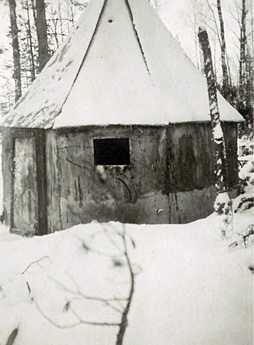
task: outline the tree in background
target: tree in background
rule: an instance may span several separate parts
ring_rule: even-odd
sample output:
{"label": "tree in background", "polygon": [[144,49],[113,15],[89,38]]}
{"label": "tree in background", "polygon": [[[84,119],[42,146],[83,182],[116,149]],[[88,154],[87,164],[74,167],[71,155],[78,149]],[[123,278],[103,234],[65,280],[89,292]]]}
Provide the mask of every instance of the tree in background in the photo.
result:
{"label": "tree in background", "polygon": [[[254,86],[253,71],[254,64],[253,55],[254,42],[253,35],[253,15],[251,9],[251,0],[235,0],[233,4],[233,8],[229,7],[225,21],[223,9],[223,2],[220,0],[193,0],[193,11],[187,19],[187,22],[191,27],[197,38],[197,27],[201,25],[208,29],[214,49],[214,53],[213,66],[218,88],[224,97],[242,114],[246,121],[241,127],[240,135],[246,133],[250,133],[253,129],[253,109],[254,95],[253,84]],[[231,58],[229,55],[227,40],[231,34],[231,41],[234,34],[237,39],[234,46],[233,55],[231,50]],[[197,45],[195,40],[196,52],[196,65],[203,71],[202,57],[199,57]],[[220,78],[220,71],[215,67],[220,65],[216,60],[216,45],[220,50],[220,62],[222,78]],[[232,27],[226,32],[226,28],[229,23],[232,25],[234,20],[238,22],[239,32],[235,31]]]}
{"label": "tree in background", "polygon": [[20,0],[19,5],[17,9],[18,17],[18,23],[20,30],[20,44],[21,66],[21,78],[23,90],[27,89],[31,83],[36,77],[38,69],[37,60],[37,46],[38,46],[36,38],[34,34],[35,30],[34,15],[34,7],[31,5],[30,0]]}
{"label": "tree in background", "polygon": [[47,28],[46,15],[45,4],[44,0],[35,0],[36,7],[35,18],[35,23],[37,35],[38,43],[38,65],[39,72],[42,70],[50,58],[48,44]]}
{"label": "tree in background", "polygon": [[85,0],[76,1],[72,0],[67,0],[64,2],[60,0],[48,0],[47,5],[47,15],[48,37],[49,49],[52,55],[55,50],[59,48],[65,38],[70,32],[72,28],[81,14],[85,9],[87,5],[87,1]]}
{"label": "tree in background", "polygon": [[[196,62],[196,66],[204,73],[204,64],[202,52],[201,53],[198,38],[199,27],[202,26],[208,28],[210,37],[210,44],[213,50],[213,70],[217,81],[217,85],[224,97],[230,101],[229,97],[230,93],[231,83],[230,69],[228,63],[228,56],[226,44],[225,25],[222,10],[221,1],[219,0],[214,1],[210,0],[192,0],[192,12],[187,17],[187,22],[191,27],[194,35]],[[218,69],[219,65],[222,73],[222,80],[220,83],[220,79]]]}
{"label": "tree in background", "polygon": [[224,21],[222,11],[221,0],[217,0],[217,9],[219,21],[220,30],[219,33],[219,38],[221,53],[221,63],[223,79],[222,82],[222,93],[225,98],[228,99],[230,98],[230,83],[228,70],[227,63],[227,58],[226,43],[225,34]]}
{"label": "tree in background", "polygon": [[243,109],[246,108],[246,91],[247,71],[247,65],[246,61],[247,45],[246,23],[247,12],[246,7],[246,1],[242,0],[241,18],[240,25],[240,49],[239,70],[239,107]]}
{"label": "tree in background", "polygon": [[13,53],[14,71],[13,76],[15,83],[15,101],[18,101],[22,94],[21,73],[20,54],[19,39],[18,35],[19,31],[17,23],[16,4],[16,0],[9,0],[10,21],[11,29],[12,47]]}
{"label": "tree in background", "polygon": [[237,107],[239,111],[244,117],[246,121],[245,125],[245,129],[249,127],[253,127],[253,81],[254,83],[253,74],[253,57],[250,52],[251,48],[248,43],[248,39],[253,33],[253,29],[251,26],[251,30],[248,34],[247,30],[249,9],[248,10],[246,0],[242,0],[240,9],[241,13],[238,23],[239,24],[240,34],[239,40],[240,44],[239,71],[239,83],[238,102]]}
{"label": "tree in background", "polygon": [[[69,33],[80,15],[87,5],[87,1],[83,0],[76,1],[70,0],[63,1],[59,0],[8,0],[9,3],[10,13],[13,62],[6,65],[7,69],[13,68],[13,77],[15,85],[15,102],[20,98],[21,93],[25,91],[40,72],[48,61],[50,57],[62,43],[65,38]],[[1,104],[7,104],[11,99],[8,92],[8,101],[5,93],[1,97]],[[8,108],[12,107],[13,101],[8,106]],[[6,112],[1,110],[3,115]],[[10,90],[11,85],[7,86]]]}
{"label": "tree in background", "polygon": [[217,191],[217,195],[214,206],[215,212],[223,215],[223,222],[222,233],[224,237],[229,232],[232,218],[232,203],[227,192],[226,171],[226,154],[224,137],[220,119],[217,95],[217,85],[212,62],[212,57],[208,35],[205,29],[200,28],[198,33],[201,48],[203,53],[205,66],[205,73],[207,81],[207,85],[211,120],[212,132],[212,137],[214,145],[215,155],[215,187]]}
{"label": "tree in background", "polygon": [[[211,34],[212,32],[215,36],[213,39],[216,48],[217,41],[219,46],[220,52],[220,64],[222,75],[222,81],[218,83],[219,77],[218,79],[216,75],[217,82],[217,86],[220,90],[222,94],[229,102],[233,103],[232,91],[233,89],[232,80],[230,71],[230,67],[228,61],[228,54],[226,41],[225,26],[224,18],[222,8],[221,0],[216,0],[216,2],[212,2],[211,0],[206,0],[207,10],[205,15],[205,8],[203,8],[203,13],[201,13],[202,22],[200,24],[206,26],[204,27],[209,27]],[[214,68],[216,72],[216,66],[215,53],[214,55]]]}

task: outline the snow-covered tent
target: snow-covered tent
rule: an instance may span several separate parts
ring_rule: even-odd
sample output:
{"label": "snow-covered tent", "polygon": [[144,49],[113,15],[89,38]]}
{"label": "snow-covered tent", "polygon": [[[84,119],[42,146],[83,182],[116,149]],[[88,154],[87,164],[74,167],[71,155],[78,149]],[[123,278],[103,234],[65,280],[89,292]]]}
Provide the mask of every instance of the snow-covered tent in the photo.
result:
{"label": "snow-covered tent", "polygon": [[[191,221],[207,215],[211,212],[214,196],[213,152],[207,91],[205,78],[194,66],[154,12],[147,0],[92,0],[84,14],[64,44],[54,55],[25,95],[21,98],[5,121],[3,133],[4,199],[5,219],[12,229],[30,233],[45,233],[96,219],[100,221],[116,220],[134,223],[179,223]],[[233,187],[237,182],[237,122],[242,121],[241,115],[218,93],[219,105],[228,153],[228,187]]]}

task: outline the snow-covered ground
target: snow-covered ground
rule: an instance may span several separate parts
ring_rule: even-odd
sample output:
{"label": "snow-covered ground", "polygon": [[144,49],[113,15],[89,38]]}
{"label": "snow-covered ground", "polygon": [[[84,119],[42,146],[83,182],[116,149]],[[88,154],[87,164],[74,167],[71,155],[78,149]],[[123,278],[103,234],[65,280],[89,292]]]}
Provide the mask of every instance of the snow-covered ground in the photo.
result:
{"label": "snow-covered ground", "polygon": [[[0,345],[115,345],[119,327],[111,324],[119,324],[130,289],[130,273],[126,253],[126,245],[131,267],[135,275],[135,287],[128,320],[128,326],[123,345],[253,345],[253,268],[253,246],[245,247],[241,241],[241,236],[253,221],[253,209],[242,208],[233,216],[234,236],[227,240],[222,238],[220,231],[221,220],[218,216],[212,215],[205,219],[185,225],[124,225],[117,223],[80,225],[67,230],[41,237],[23,238],[10,233],[4,225],[0,225]],[[251,180],[249,166],[254,163],[249,162],[242,170],[242,175]],[[241,196],[234,201],[235,208],[241,201]],[[235,241],[240,240],[238,246],[229,246]]]}
{"label": "snow-covered ground", "polygon": [[[124,344],[168,345],[170,343],[176,345],[213,345],[252,345],[252,299],[253,275],[249,268],[252,264],[252,248],[229,249],[229,241],[223,240],[216,230],[219,220],[213,215],[206,219],[186,225],[166,225],[144,226],[127,225],[125,230],[128,238],[128,249],[135,276],[135,289],[129,317],[129,323]],[[118,328],[82,324],[72,328],[65,328],[77,323],[76,313],[84,320],[90,322],[119,322],[121,315],[115,310],[124,307],[125,302],[114,301],[112,306],[93,300],[86,300],[89,296],[107,300],[125,298],[128,294],[130,281],[125,258],[121,256],[122,238],[119,234],[124,230],[120,223],[101,224],[93,223],[86,225],[80,225],[68,230],[38,238],[23,238],[10,234],[3,225],[0,230],[0,344],[6,344],[8,338],[14,329],[19,329],[14,345],[56,345],[61,344],[114,345]],[[246,212],[235,217],[234,225],[239,231],[250,223],[252,215]]]}

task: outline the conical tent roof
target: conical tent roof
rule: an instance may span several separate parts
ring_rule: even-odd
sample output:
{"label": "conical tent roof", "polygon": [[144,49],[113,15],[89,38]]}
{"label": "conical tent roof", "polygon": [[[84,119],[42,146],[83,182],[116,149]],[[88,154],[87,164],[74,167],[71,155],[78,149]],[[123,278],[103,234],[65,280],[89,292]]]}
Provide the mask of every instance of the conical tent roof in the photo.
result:
{"label": "conical tent roof", "polygon": [[[65,43],[54,55],[41,73],[33,83],[26,94],[21,98],[5,121],[5,126],[17,127],[52,128],[75,126],[126,124],[163,125],[171,123],[210,121],[207,90],[205,77],[196,68],[186,56],[181,48],[162,23],[149,4],[147,0],[92,0],[84,14]],[[242,121],[242,116],[218,93],[219,105],[222,121]]]}

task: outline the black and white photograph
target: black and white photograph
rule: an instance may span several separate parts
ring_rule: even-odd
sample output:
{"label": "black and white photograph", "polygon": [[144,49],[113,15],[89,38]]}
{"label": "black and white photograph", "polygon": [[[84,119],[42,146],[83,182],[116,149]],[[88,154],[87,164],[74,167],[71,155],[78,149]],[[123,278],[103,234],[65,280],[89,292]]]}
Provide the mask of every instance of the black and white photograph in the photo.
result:
{"label": "black and white photograph", "polygon": [[254,61],[253,0],[0,0],[0,345],[253,345],[254,337]]}

